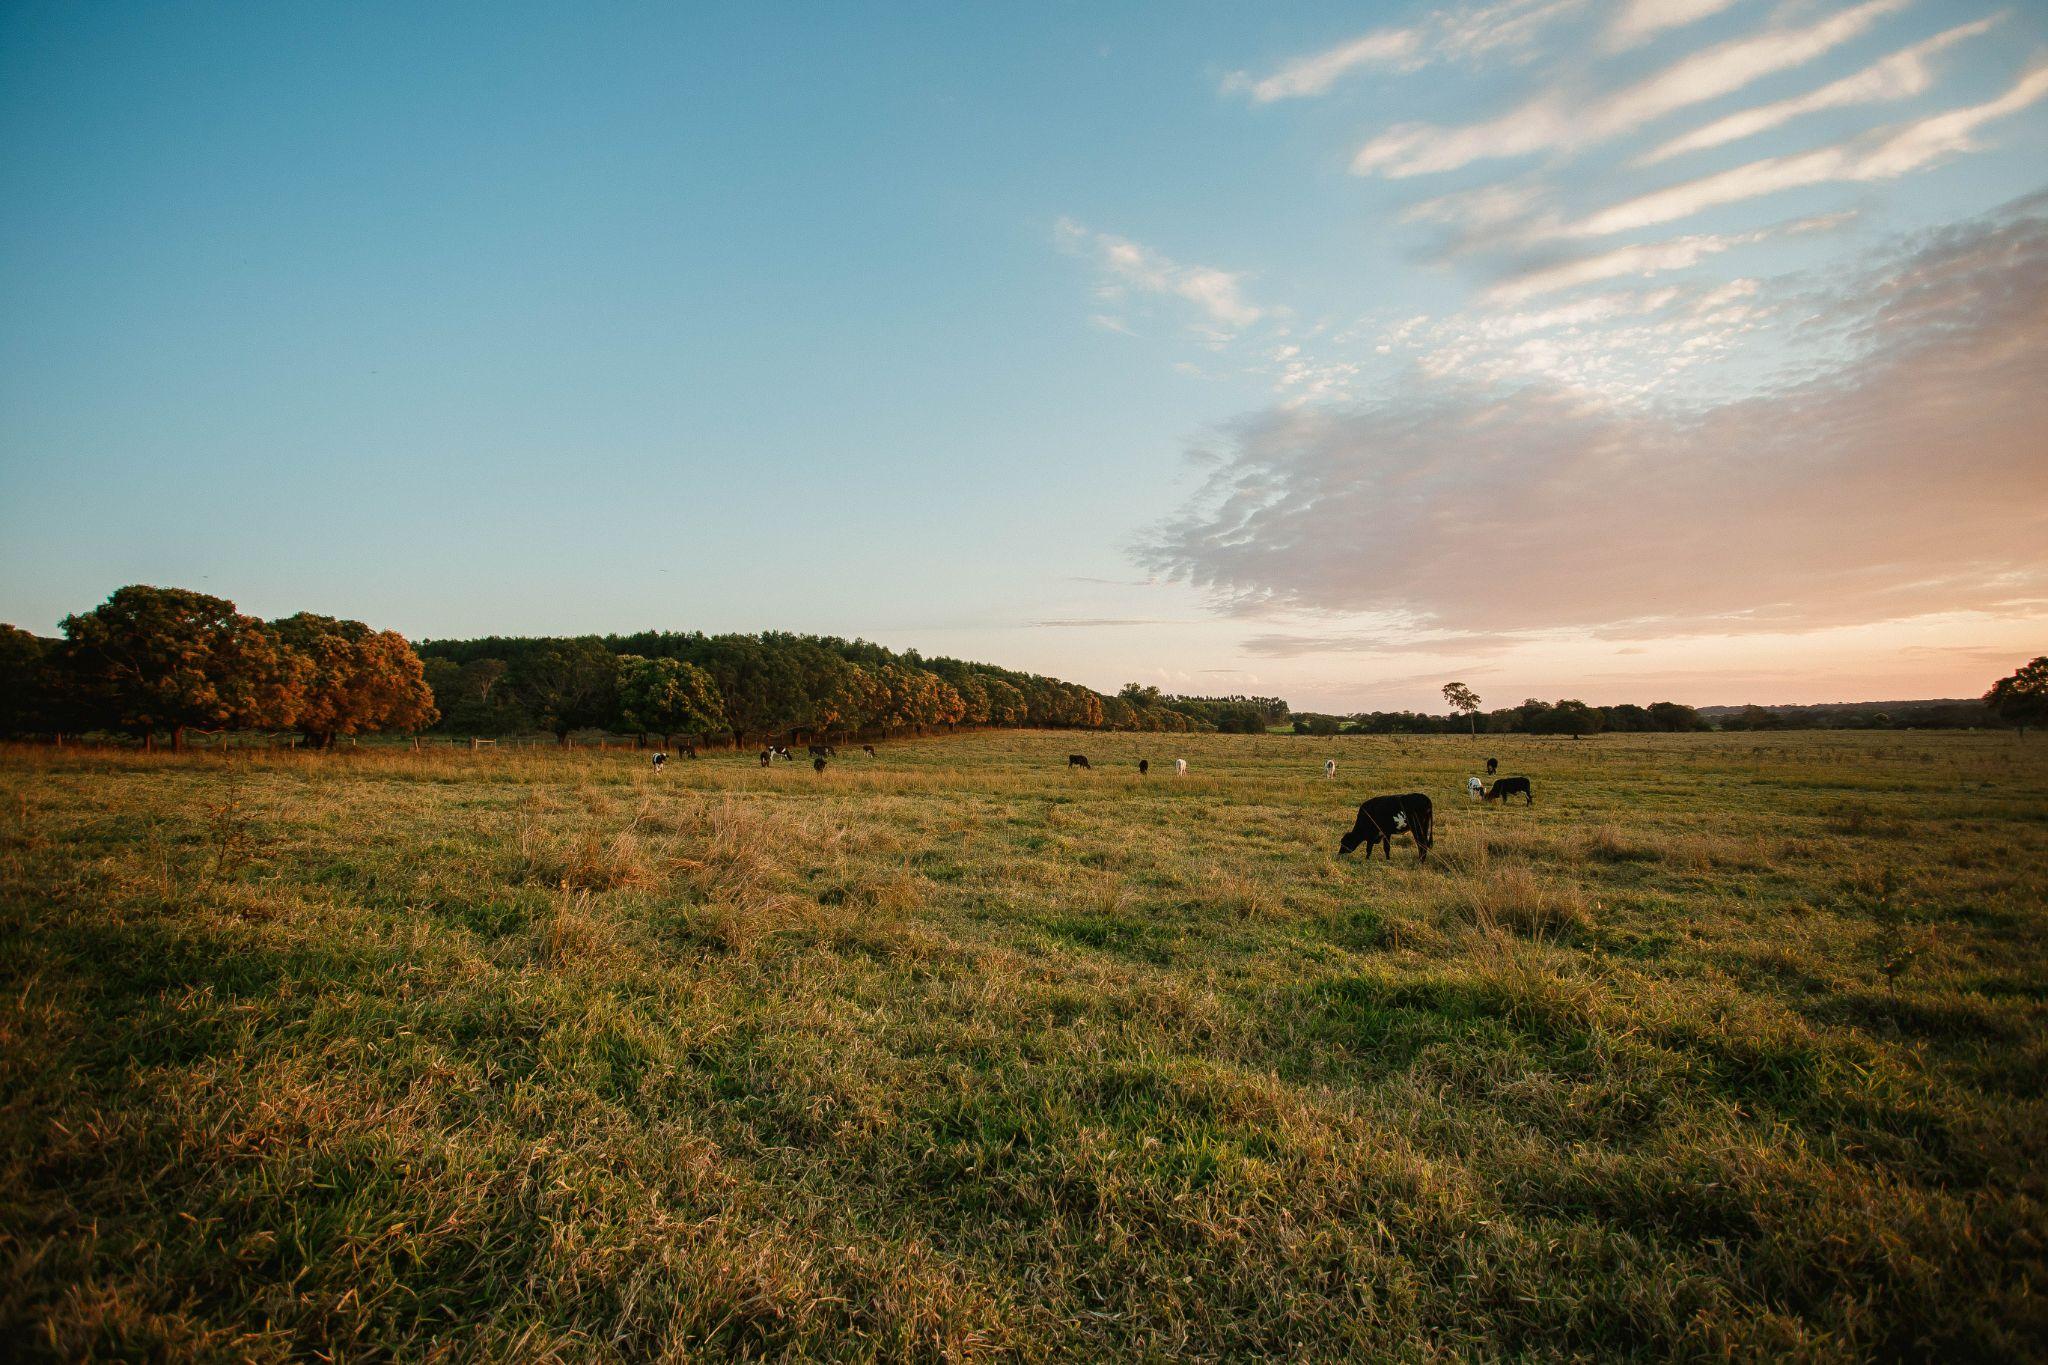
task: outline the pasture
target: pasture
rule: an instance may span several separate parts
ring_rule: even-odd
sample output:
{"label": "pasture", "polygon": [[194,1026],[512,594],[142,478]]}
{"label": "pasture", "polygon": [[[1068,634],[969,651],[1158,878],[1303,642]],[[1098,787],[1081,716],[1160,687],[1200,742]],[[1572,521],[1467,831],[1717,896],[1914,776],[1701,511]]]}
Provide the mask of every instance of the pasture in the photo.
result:
{"label": "pasture", "polygon": [[[1955,733],[1325,739],[989,733],[843,749],[825,771],[720,752],[655,773],[633,752],[131,754],[9,749],[0,770],[0,1339],[42,1356],[1003,1359],[1210,1358],[2032,1358],[2047,1340],[2048,740]],[[1426,866],[1398,839],[1392,863],[1334,856],[1361,798],[1411,790],[1436,802],[1436,849]],[[1468,803],[1464,783],[1490,753],[1534,781],[1535,806]]]}

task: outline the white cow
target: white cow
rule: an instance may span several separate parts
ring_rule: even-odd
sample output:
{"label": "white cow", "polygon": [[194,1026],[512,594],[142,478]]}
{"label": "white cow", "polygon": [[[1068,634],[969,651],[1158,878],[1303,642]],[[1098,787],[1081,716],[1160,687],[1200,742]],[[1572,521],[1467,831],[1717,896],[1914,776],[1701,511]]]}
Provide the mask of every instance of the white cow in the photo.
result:
{"label": "white cow", "polygon": [[1176,776],[1184,777],[1188,769],[1188,765],[1186,760],[1177,758],[1175,761]]}
{"label": "white cow", "polygon": [[1333,778],[1337,769],[1337,764],[1335,759],[1330,759],[1325,762],[1323,774],[1326,779]]}

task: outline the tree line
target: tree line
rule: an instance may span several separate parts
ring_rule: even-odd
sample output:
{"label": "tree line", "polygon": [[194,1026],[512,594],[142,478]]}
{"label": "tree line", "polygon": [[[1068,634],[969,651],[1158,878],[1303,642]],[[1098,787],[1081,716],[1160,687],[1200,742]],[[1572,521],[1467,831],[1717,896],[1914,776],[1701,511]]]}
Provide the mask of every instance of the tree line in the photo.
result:
{"label": "tree line", "polygon": [[1427,734],[1504,733],[1578,735],[1612,732],[1681,732],[1713,729],[1713,725],[1695,708],[1672,702],[1637,705],[1595,706],[1573,698],[1549,702],[1531,698],[1517,706],[1481,711],[1474,708],[1443,715],[1408,710],[1363,712],[1344,715],[1299,712],[1291,718],[1294,733],[1313,735],[1362,734]]}
{"label": "tree line", "polygon": [[711,743],[904,734],[962,726],[1170,732],[1262,733],[1287,727],[1306,735],[1480,733],[1571,734],[1728,729],[1868,728],[2038,724],[2048,706],[2048,659],[2036,659],[1994,686],[1983,701],[1702,709],[1676,704],[1594,706],[1571,698],[1481,711],[1479,696],[1459,682],[1442,689],[1452,712],[1297,713],[1278,697],[1180,695],[1132,682],[1110,696],[1052,677],[831,636],[678,632],[566,637],[490,637],[410,643],[396,632],[306,612],[268,622],[242,613],[228,600],[182,589],[135,585],[119,589],[94,610],[66,617],[55,640],[0,624],[0,735],[119,734],[151,747],[161,734],[177,749],[188,732],[298,730],[312,747],[328,747],[340,736],[423,731],[480,736],[605,730]]}
{"label": "tree line", "polygon": [[436,722],[439,714],[416,653],[402,636],[357,622],[304,612],[269,622],[239,612],[231,601],[183,589],[135,585],[119,589],[96,609],[64,618],[61,640],[48,640],[10,626],[0,626],[0,732],[10,735],[108,733],[130,735],[149,748],[164,734],[175,750],[190,731],[298,730],[316,747],[329,747],[337,736],[421,729]]}
{"label": "tree line", "polygon": [[[576,730],[595,728],[742,744],[785,738],[904,734],[963,726],[1178,732],[1214,730],[1241,721],[1254,699],[1177,697],[1132,683],[1113,696],[1047,676],[836,637],[775,632],[709,635],[699,632],[642,632],[625,635],[566,637],[499,637],[423,641],[418,649],[447,731],[484,736],[548,731],[563,739]],[[1266,698],[1266,704],[1285,719],[1285,702]]]}
{"label": "tree line", "polygon": [[801,737],[903,734],[962,725],[1183,732],[1263,726],[1288,714],[1281,699],[1179,697],[1131,684],[1115,696],[1042,675],[826,636],[665,632],[573,637],[503,637],[411,643],[395,632],[307,612],[268,622],[241,612],[229,600],[183,589],[133,585],[116,590],[100,607],[64,618],[57,640],[0,624],[0,736],[123,734],[151,748],[161,736],[178,749],[191,732],[299,731],[312,747],[328,747],[340,736],[430,731],[483,737],[549,731],[562,740],[588,729],[735,744]]}

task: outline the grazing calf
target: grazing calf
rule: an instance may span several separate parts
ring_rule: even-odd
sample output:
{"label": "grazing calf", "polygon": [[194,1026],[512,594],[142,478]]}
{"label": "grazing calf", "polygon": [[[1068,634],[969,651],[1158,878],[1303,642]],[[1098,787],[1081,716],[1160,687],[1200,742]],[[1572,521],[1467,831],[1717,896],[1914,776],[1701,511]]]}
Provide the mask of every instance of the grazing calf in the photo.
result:
{"label": "grazing calf", "polygon": [[1323,769],[1323,776],[1327,779],[1334,778],[1337,768],[1337,764],[1335,759],[1327,759]]}
{"label": "grazing calf", "polygon": [[813,757],[812,765],[815,773],[823,773],[827,766],[827,761],[825,757],[821,756]]}
{"label": "grazing calf", "polygon": [[1069,769],[1077,767],[1087,769],[1091,766],[1086,756],[1079,754],[1070,754],[1066,762]]}
{"label": "grazing calf", "polygon": [[772,761],[772,750],[765,749],[759,753],[759,765],[763,768],[769,767]]}
{"label": "grazing calf", "polygon": [[833,746],[827,744],[823,745],[813,744],[808,747],[809,754],[815,758],[834,756],[836,752]]}
{"label": "grazing calf", "polygon": [[1513,794],[1521,794],[1525,796],[1527,804],[1533,805],[1533,795],[1530,779],[1522,776],[1511,776],[1498,779],[1483,795],[1486,802],[1497,800],[1504,801]]}
{"label": "grazing calf", "polygon": [[793,757],[787,746],[771,745],[769,751],[772,758],[777,758],[787,761],[793,761]]}
{"label": "grazing calf", "polygon": [[1176,776],[1183,777],[1187,774],[1188,767],[1187,763],[1185,759],[1175,758],[1175,765]]}
{"label": "grazing calf", "polygon": [[1340,856],[1348,854],[1361,844],[1367,845],[1368,861],[1374,845],[1380,846],[1387,860],[1391,860],[1391,838],[1403,833],[1412,835],[1421,861],[1426,861],[1433,839],[1433,806],[1426,794],[1410,793],[1373,797],[1360,805],[1354,827],[1340,838]]}
{"label": "grazing calf", "polygon": [[872,744],[863,744],[862,747],[864,754],[871,757],[876,755],[876,750]]}
{"label": "grazing calf", "polygon": [[651,761],[653,770],[659,772],[665,765],[669,756],[664,752],[657,751],[652,757]]}
{"label": "grazing calf", "polygon": [[1484,784],[1482,779],[1476,777],[1468,777],[1467,788],[1469,798],[1482,798],[1484,791]]}
{"label": "grazing calf", "polygon": [[1498,769],[1498,762],[1497,758],[1489,757],[1486,761],[1486,771],[1489,776],[1496,774]]}
{"label": "grazing calf", "polygon": [[1149,759],[1140,759],[1138,763],[1138,770],[1142,776],[1149,774]]}

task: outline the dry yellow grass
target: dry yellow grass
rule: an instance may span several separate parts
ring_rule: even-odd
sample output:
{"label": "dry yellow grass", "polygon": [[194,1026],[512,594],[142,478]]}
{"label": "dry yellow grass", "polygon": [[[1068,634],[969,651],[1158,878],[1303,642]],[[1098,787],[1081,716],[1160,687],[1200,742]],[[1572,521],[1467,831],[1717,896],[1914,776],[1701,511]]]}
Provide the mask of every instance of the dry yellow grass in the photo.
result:
{"label": "dry yellow grass", "polygon": [[[719,754],[654,775],[631,753],[360,751],[169,756],[8,751],[0,773],[0,1338],[46,1357],[992,1358],[1733,1357],[2028,1359],[2045,1339],[2048,795],[2035,740],[1964,734],[1304,739],[1002,734],[936,738],[811,770]],[[1429,865],[1334,857],[1359,798],[1411,789],[1436,797],[1439,844]],[[1488,752],[1536,780],[1535,808],[1468,805],[1462,783]]]}

